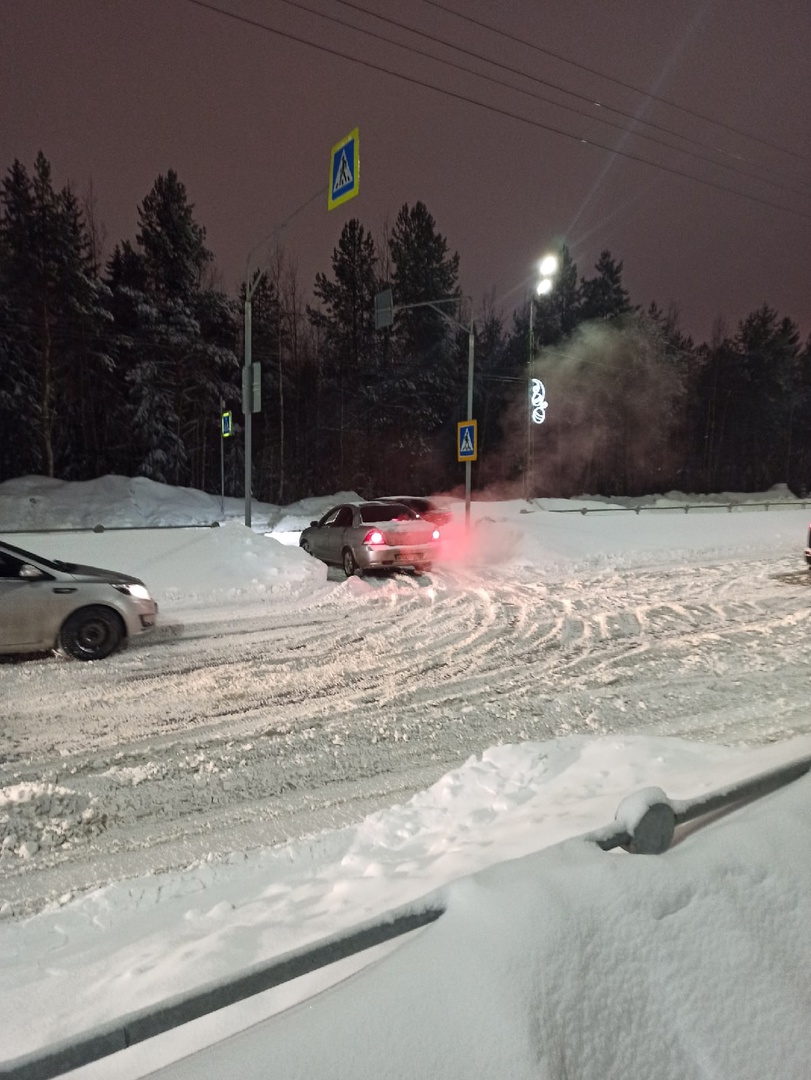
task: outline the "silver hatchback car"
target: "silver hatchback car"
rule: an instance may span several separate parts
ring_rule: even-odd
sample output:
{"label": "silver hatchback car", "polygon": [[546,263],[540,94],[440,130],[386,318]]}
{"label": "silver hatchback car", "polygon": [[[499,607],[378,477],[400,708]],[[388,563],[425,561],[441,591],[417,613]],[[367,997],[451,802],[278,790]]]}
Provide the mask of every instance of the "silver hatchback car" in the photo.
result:
{"label": "silver hatchback car", "polygon": [[299,543],[304,550],[328,564],[342,566],[347,576],[366,571],[409,567],[419,572],[430,570],[433,559],[438,552],[439,530],[435,524],[422,518],[406,505],[391,502],[374,501],[342,504],[332,508],[318,520],[302,531]]}
{"label": "silver hatchback car", "polygon": [[148,632],[156,625],[158,606],[142,581],[127,574],[45,558],[5,542],[0,542],[0,654],[39,652],[59,648],[73,658],[81,660],[97,660],[107,657],[126,639]]}

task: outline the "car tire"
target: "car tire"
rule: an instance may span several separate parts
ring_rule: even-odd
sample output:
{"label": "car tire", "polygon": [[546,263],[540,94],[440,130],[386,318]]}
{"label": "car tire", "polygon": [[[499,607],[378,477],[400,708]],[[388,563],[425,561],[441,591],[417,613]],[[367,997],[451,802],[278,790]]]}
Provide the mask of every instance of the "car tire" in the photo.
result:
{"label": "car tire", "polygon": [[311,551],[309,543],[305,540],[306,541],[300,541],[300,546],[306,554],[311,555]]}
{"label": "car tire", "polygon": [[72,658],[83,661],[104,659],[118,648],[125,636],[125,629],[121,619],[116,612],[102,606],[90,606],[78,610],[70,615],[63,625],[59,637],[59,647]]}
{"label": "car tire", "polygon": [[352,551],[350,548],[344,548],[342,559],[343,568],[347,578],[360,574],[359,568]]}

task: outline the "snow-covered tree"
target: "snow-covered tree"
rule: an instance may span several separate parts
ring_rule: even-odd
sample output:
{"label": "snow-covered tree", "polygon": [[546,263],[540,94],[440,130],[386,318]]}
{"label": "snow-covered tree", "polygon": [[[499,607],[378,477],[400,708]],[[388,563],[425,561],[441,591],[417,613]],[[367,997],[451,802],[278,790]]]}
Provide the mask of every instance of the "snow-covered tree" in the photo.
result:
{"label": "snow-covered tree", "polygon": [[159,176],[139,210],[137,249],[126,243],[116,249],[107,269],[118,331],[117,354],[121,357],[128,386],[129,413],[132,437],[130,471],[161,481],[204,488],[219,471],[219,424],[220,400],[234,402],[239,365],[235,350],[237,329],[235,307],[221,292],[203,288],[204,273],[212,258],[204,243],[205,230],[195,222],[185,188],[171,169],[166,177]]}
{"label": "snow-covered tree", "polygon": [[77,479],[96,474],[103,463],[102,421],[106,407],[104,385],[113,365],[104,345],[109,319],[106,289],[99,280],[90,242],[79,205],[69,188],[54,191],[49,163],[40,151],[31,177],[19,161],[14,161],[0,188],[0,292],[3,317],[1,351],[8,365],[0,378],[0,409],[9,409],[3,420],[19,434],[14,446],[17,461],[6,464],[12,475],[30,470]]}

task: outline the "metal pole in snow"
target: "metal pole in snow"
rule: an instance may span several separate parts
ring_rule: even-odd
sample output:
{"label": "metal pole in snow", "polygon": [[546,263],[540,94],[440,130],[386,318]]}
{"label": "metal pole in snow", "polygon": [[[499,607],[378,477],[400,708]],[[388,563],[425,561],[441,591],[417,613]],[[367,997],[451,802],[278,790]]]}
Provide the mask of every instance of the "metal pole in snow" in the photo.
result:
{"label": "metal pole in snow", "polygon": [[223,519],[225,518],[224,503],[224,445],[225,439],[222,424],[223,426],[224,399],[221,396],[220,401],[220,447],[221,469],[221,515]]}
{"label": "metal pole in snow", "polygon": [[252,436],[252,385],[251,298],[253,290],[249,281],[246,285],[246,296],[244,308],[244,359],[242,400],[245,426],[244,470],[245,525],[251,528]]}
{"label": "metal pole in snow", "polygon": [[[474,325],[471,320],[468,342],[468,374],[467,397],[467,419],[472,422],[473,416],[473,386],[475,341],[474,332]],[[470,529],[471,491],[471,475],[472,463],[468,459],[465,463],[465,520],[466,530]]]}

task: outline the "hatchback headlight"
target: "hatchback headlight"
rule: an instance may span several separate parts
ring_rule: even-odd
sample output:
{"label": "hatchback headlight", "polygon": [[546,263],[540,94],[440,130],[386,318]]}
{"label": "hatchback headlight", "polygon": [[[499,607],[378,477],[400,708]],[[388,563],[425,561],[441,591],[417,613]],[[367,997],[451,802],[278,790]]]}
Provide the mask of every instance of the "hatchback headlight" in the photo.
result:
{"label": "hatchback headlight", "polygon": [[149,591],[144,585],[135,583],[121,583],[112,585],[116,590],[124,594],[132,596],[134,598],[145,600],[150,600],[151,598]]}

